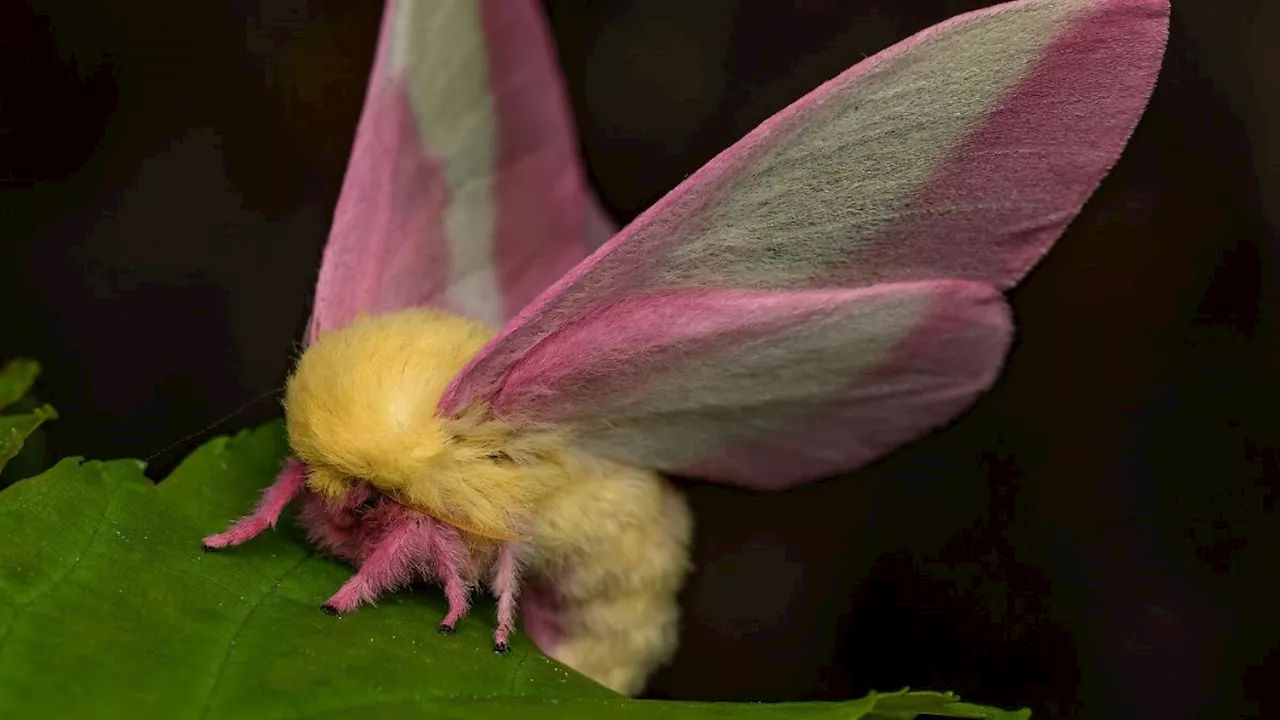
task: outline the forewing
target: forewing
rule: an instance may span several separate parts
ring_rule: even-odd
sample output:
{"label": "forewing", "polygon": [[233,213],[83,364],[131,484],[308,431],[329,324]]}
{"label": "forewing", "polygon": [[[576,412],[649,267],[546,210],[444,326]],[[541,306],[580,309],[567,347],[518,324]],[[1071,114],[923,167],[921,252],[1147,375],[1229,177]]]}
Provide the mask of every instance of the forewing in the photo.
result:
{"label": "forewing", "polygon": [[448,414],[498,394],[514,364],[537,344],[587,314],[646,293],[679,288],[783,290],[869,286],[876,283],[941,278],[974,280],[1004,289],[1017,282],[1049,248],[1119,156],[1149,97],[1162,57],[1168,22],[1168,0],[1024,0],[953,18],[864,61],[783,110],[691,176],[523,311],[454,383],[440,407]]}
{"label": "forewing", "polygon": [[309,337],[344,324],[360,313],[374,313],[430,304],[500,325],[596,247],[611,232],[586,184],[552,40],[536,0],[388,0],[363,111],[319,276]]}
{"label": "forewing", "polygon": [[570,427],[584,445],[604,455],[659,469],[757,488],[782,487],[856,468],[959,414],[994,380],[1008,346],[1011,325],[1001,293],[1022,278],[1056,239],[1118,157],[1148,100],[1161,62],[1169,7],[1164,0],[1022,0],[950,20],[860,64],[779,113],[692,176],[537,300],[459,375],[440,405],[448,414],[480,402],[500,419]]}

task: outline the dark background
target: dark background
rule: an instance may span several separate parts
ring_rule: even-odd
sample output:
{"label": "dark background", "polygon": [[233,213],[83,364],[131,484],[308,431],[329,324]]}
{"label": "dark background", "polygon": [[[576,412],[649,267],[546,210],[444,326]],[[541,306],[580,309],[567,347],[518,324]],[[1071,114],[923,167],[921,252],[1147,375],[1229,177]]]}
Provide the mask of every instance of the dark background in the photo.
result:
{"label": "dark background", "polygon": [[[1277,450],[1280,445],[1280,269],[1276,247],[1280,208],[1280,2],[1175,0],[1169,52],[1151,106],[1121,162],[1045,262],[1012,295],[1020,333],[1005,376],[966,418],[851,477],[766,497],[701,486],[689,487],[698,517],[698,574],[687,592],[688,617],[682,654],[654,683],[657,697],[759,700],[839,698],[903,686],[952,689],[983,703],[1036,706],[1038,718],[1280,718],[1280,591],[1269,581],[1280,563]],[[32,355],[47,367],[38,391],[63,412],[47,436],[54,456],[150,457],[157,479],[208,434],[188,437],[258,397],[217,429],[226,432],[280,415],[274,397],[305,322],[320,253],[361,105],[380,14],[378,2],[299,0],[57,2],[29,0],[0,9],[0,293],[0,357]],[[623,223],[764,118],[845,67],[939,20],[990,1],[548,0],[593,183],[615,217]]]}

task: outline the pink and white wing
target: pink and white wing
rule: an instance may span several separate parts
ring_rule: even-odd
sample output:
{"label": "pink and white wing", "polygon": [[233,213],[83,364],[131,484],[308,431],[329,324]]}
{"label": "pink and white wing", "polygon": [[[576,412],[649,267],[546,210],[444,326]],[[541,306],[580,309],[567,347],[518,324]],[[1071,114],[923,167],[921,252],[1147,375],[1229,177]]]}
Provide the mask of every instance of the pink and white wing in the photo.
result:
{"label": "pink and white wing", "polygon": [[1013,328],[1001,292],[1018,282],[1054,243],[1120,155],[1148,100],[1161,63],[1168,25],[1168,0],[1018,0],[946,21],[860,63],[780,112],[690,177],[525,309],[457,378],[440,404],[445,414],[483,403],[496,418],[572,426],[586,444],[602,454],[678,473],[750,487],[785,487],[860,466],[960,414],[995,380]]}
{"label": "pink and white wing", "polygon": [[388,0],[364,107],[321,267],[308,339],[342,325],[362,313],[372,314],[423,305],[439,307],[495,324],[505,321],[599,245],[603,234],[611,233],[587,185],[552,39],[536,0]]}

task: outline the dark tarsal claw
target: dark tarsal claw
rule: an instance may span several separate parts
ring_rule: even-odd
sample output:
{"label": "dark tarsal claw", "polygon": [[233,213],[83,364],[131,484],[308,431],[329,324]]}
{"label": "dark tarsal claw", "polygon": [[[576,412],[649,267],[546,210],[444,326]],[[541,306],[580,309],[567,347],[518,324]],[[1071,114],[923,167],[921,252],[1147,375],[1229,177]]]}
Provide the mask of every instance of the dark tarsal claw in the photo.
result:
{"label": "dark tarsal claw", "polygon": [[211,546],[207,544],[202,544],[202,548],[203,552],[208,553],[217,551],[219,549]]}
{"label": "dark tarsal claw", "polygon": [[321,608],[324,612],[332,616],[337,617],[341,617],[340,611],[336,608],[328,604],[324,604]]}
{"label": "dark tarsal claw", "polygon": [[453,625],[443,624],[443,623],[438,627],[440,635],[449,636],[455,634],[456,629]]}
{"label": "dark tarsal claw", "polygon": [[501,655],[507,655],[510,651],[510,645],[506,642],[495,642],[493,648],[495,653]]}

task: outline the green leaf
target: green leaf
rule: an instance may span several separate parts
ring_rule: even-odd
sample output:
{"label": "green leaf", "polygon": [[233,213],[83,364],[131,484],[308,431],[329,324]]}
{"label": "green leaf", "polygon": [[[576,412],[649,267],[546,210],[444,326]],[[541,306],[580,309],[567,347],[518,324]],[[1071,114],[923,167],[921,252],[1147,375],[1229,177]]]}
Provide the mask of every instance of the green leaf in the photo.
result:
{"label": "green leaf", "polygon": [[1028,720],[1031,716],[1030,711],[1025,709],[1013,712],[961,702],[958,697],[951,693],[923,692],[909,692],[905,690],[898,693],[873,695],[877,700],[874,710],[867,716],[869,720],[910,720],[921,716],[934,717],[977,718],[983,720]]}
{"label": "green leaf", "polygon": [[57,417],[56,411],[50,406],[44,405],[29,413],[18,415],[0,416],[0,469],[3,469],[7,462],[17,456],[22,449],[25,441],[44,422]]}
{"label": "green leaf", "polygon": [[29,391],[40,372],[40,365],[31,359],[15,359],[0,367],[0,410],[12,404],[22,397]]}
{"label": "green leaf", "polygon": [[515,638],[511,655],[498,657],[491,650],[492,605],[480,604],[452,637],[440,637],[435,626],[446,610],[441,593],[430,588],[391,595],[378,605],[335,619],[319,608],[350,574],[349,568],[311,554],[288,516],[276,529],[235,550],[213,554],[202,553],[200,539],[246,511],[274,475],[286,450],[280,423],[209,443],[194,453],[161,485],[151,484],[138,461],[86,462],[71,458],[0,493],[0,525],[7,535],[0,547],[0,717],[255,719],[328,718],[552,718],[567,720],[605,718],[804,718],[814,720],[894,719],[930,711],[956,717],[1020,720],[1026,716],[958,705],[954,697],[932,693],[888,693],[845,703],[765,704],[702,704],[628,700],[545,658],[524,636]]}
{"label": "green leaf", "polygon": [[[56,418],[58,413],[49,405],[40,405],[20,414],[0,416],[0,471],[22,451],[25,441],[46,421]],[[16,359],[0,367],[0,410],[22,399],[31,388],[40,371],[39,363],[24,359]]]}

